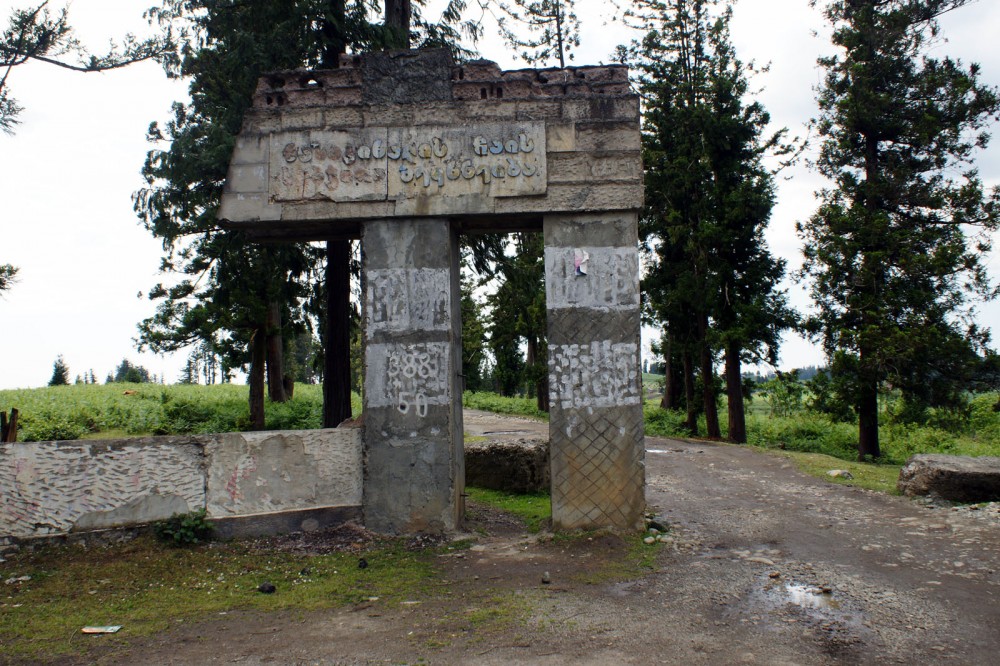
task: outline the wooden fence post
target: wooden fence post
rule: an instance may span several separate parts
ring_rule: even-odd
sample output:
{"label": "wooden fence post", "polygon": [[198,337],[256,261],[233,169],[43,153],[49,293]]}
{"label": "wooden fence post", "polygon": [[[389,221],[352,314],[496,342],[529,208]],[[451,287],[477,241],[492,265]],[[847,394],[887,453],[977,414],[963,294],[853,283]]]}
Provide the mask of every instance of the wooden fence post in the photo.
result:
{"label": "wooden fence post", "polygon": [[16,442],[17,432],[18,410],[12,407],[9,420],[6,412],[0,412],[0,442],[5,443],[11,443]]}

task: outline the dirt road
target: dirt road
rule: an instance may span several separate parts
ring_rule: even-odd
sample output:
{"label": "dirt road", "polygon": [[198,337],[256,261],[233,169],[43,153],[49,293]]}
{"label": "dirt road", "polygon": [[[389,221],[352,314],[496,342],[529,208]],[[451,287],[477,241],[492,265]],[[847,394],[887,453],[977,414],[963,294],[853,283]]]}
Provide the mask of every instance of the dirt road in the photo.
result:
{"label": "dirt road", "polygon": [[[471,549],[440,558],[441,595],[416,603],[307,613],[239,614],[160,636],[110,660],[121,663],[352,664],[378,663],[575,664],[995,664],[1000,663],[1000,521],[835,484],[800,474],[786,460],[734,446],[647,438],[647,503],[672,528],[671,539],[659,548],[653,573],[628,583],[585,576],[623,548],[612,536],[572,541],[534,538],[514,529],[501,518],[472,510],[473,527],[486,532]],[[544,432],[545,424],[469,413],[466,430],[473,434],[492,432],[524,437]]]}

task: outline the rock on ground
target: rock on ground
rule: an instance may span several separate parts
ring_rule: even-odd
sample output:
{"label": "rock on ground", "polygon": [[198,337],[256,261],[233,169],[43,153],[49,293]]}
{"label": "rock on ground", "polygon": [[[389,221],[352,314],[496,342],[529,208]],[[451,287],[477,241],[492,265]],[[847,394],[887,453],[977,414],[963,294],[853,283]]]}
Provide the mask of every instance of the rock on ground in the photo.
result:
{"label": "rock on ground", "polygon": [[937,454],[918,454],[911,457],[905,466],[901,469],[897,487],[904,494],[909,496],[933,494],[947,500],[961,502],[984,502],[1000,500],[1000,457],[972,457]]}

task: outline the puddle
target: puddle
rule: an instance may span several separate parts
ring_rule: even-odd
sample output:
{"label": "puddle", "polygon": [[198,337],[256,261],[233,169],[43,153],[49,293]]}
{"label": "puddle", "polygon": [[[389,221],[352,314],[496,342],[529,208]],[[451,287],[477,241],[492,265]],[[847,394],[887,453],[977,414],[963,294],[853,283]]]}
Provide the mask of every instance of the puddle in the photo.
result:
{"label": "puddle", "polygon": [[836,599],[832,593],[824,593],[819,587],[791,583],[787,583],[773,588],[770,593],[779,597],[783,595],[786,602],[808,609],[823,610],[840,610],[841,606],[840,601]]}
{"label": "puddle", "polygon": [[528,433],[531,431],[525,430],[499,430],[495,431],[485,431],[481,434],[486,435],[515,435]]}

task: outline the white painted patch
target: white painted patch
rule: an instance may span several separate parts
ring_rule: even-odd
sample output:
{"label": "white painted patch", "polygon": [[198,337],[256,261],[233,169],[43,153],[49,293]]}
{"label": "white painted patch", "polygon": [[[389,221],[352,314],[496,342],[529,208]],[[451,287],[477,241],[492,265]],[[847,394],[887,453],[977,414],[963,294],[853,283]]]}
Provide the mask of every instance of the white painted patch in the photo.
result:
{"label": "white painted patch", "polygon": [[428,407],[450,404],[449,378],[451,370],[450,363],[450,349],[448,343],[435,343],[403,344],[369,344],[366,349],[367,369],[365,383],[367,405],[373,407],[394,407],[404,414],[413,413],[421,417],[426,415]]}
{"label": "white painted patch", "polygon": [[608,341],[595,341],[589,344],[551,345],[550,350],[550,387],[552,400],[558,402],[562,408],[594,408],[641,404],[641,390],[638,378],[638,345],[631,343],[612,343]]}
{"label": "white painted patch", "polygon": [[578,307],[606,310],[633,310],[639,306],[639,265],[637,248],[589,247],[579,248],[547,247],[545,251],[546,273],[546,296],[548,309]]}
{"label": "white painted patch", "polygon": [[450,276],[448,269],[374,269],[366,272],[366,334],[370,340],[377,332],[424,331],[448,331],[451,325],[451,299]]}

